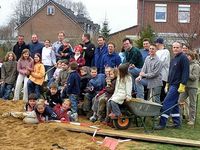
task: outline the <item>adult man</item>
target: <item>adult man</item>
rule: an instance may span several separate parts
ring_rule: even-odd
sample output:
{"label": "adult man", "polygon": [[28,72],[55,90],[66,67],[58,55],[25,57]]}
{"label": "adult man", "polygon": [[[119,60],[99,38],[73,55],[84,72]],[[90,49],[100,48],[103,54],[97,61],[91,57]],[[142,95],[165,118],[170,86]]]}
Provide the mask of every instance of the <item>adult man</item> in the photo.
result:
{"label": "adult man", "polygon": [[164,90],[168,77],[169,72],[170,58],[170,54],[169,50],[164,48],[164,40],[162,38],[158,38],[155,43],[156,45],[158,50],[157,50],[156,54],[161,61],[163,66],[162,65],[161,75],[162,73],[162,78],[163,86],[162,86],[160,98],[161,102],[163,101],[166,95],[165,91]]}
{"label": "adult man", "polygon": [[22,35],[18,35],[18,40],[16,44],[15,45],[14,44],[13,51],[16,56],[17,62],[21,56],[21,54],[23,50],[23,49],[27,49],[28,48],[28,44],[27,46],[26,43],[24,41],[24,36]]}
{"label": "adult man", "polygon": [[102,72],[104,72],[104,70],[105,67],[112,67],[110,68],[118,67],[121,63],[121,59],[119,55],[115,52],[115,44],[111,42],[109,42],[108,45],[108,53],[103,56],[101,64],[101,69],[103,69],[103,70],[99,71]]}
{"label": "adult man", "polygon": [[[163,106],[161,110],[161,112],[163,112],[161,116],[159,125],[155,127],[155,129],[160,130],[165,128],[166,126],[168,117],[171,115],[173,120],[174,125],[172,126],[175,128],[177,128],[181,126],[180,116],[178,102],[180,92],[181,93],[185,92],[185,86],[189,77],[189,61],[187,57],[182,52],[182,47],[180,43],[179,42],[175,42],[172,44],[172,48],[174,55],[175,55],[170,64],[169,72],[168,83],[166,84],[166,88],[169,88],[169,90],[164,100]],[[171,108],[170,110],[168,109]]]}
{"label": "adult man", "polygon": [[160,95],[162,84],[162,77],[160,71],[161,73],[162,64],[160,60],[157,56],[156,54],[157,48],[156,50],[156,45],[152,44],[151,44],[149,48],[149,56],[146,57],[144,64],[141,71],[139,75],[136,79],[136,89],[137,93],[135,97],[144,99],[144,86],[147,86],[147,88],[152,90],[152,94],[155,102],[160,103]]}
{"label": "adult man", "polygon": [[92,42],[91,44],[90,38],[90,34],[86,33],[82,35],[82,42],[84,43],[83,50],[84,50],[83,55],[86,61],[85,65],[91,67],[93,62],[94,53],[95,49],[95,46]]}
{"label": "adult man", "polygon": [[63,45],[63,41],[65,37],[65,33],[61,31],[61,32],[58,33],[58,41],[57,41],[53,43],[52,47],[55,52],[57,60],[58,60],[60,55],[59,56],[58,51],[61,45]]}
{"label": "adult man", "polygon": [[29,42],[29,47],[30,53],[32,58],[34,58],[34,56],[37,52],[38,53],[41,55],[42,53],[42,49],[44,46],[44,44],[40,43],[38,40],[38,36],[35,34],[33,34],[32,37],[32,39],[30,43]]}
{"label": "adult man", "polygon": [[94,63],[95,67],[97,67],[98,74],[99,73],[103,73],[104,71],[104,66],[102,64],[102,59],[104,55],[108,53],[108,48],[105,42],[105,38],[103,36],[99,36],[97,40],[98,46],[95,50],[94,57]]}
{"label": "adult man", "polygon": [[135,90],[135,78],[138,77],[140,72],[143,65],[143,60],[142,55],[139,49],[135,47],[132,46],[132,42],[130,38],[127,38],[123,39],[123,46],[125,50],[125,59],[126,59],[125,63],[129,63],[129,72],[131,73],[133,80],[133,90]]}
{"label": "adult man", "polygon": [[143,49],[140,50],[143,58],[143,61],[145,61],[145,59],[149,54],[150,40],[148,38],[144,38],[143,41]]}

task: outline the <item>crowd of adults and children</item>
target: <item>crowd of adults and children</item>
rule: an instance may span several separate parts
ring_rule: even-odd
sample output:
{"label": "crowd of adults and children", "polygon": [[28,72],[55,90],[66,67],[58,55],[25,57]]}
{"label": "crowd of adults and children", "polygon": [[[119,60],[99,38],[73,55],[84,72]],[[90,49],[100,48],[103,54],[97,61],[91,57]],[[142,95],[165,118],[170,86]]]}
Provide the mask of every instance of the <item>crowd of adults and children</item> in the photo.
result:
{"label": "crowd of adults and children", "polygon": [[97,40],[98,45],[95,46],[91,41],[90,34],[86,33],[82,35],[82,42],[72,47],[69,39],[65,38],[65,32],[58,32],[58,40],[52,44],[50,40],[46,39],[42,44],[38,39],[37,35],[33,33],[31,43],[25,44],[23,35],[18,35],[18,41],[14,46],[12,51],[7,52],[1,68],[1,86],[0,95],[3,100],[8,100],[13,92],[13,101],[19,100],[22,92],[25,103],[24,112],[12,112],[4,113],[3,116],[11,116],[23,119],[27,123],[37,123],[51,120],[72,121],[78,121],[79,114],[86,115],[89,120],[93,122],[98,121],[112,126],[112,119],[116,119],[123,115],[119,107],[126,101],[132,99],[132,97],[141,98],[147,100],[151,97],[155,103],[163,104],[159,124],[154,128],[158,130],[165,128],[170,115],[172,118],[174,128],[180,128],[183,115],[187,115],[188,125],[194,125],[195,121],[196,105],[200,67],[198,55],[194,50],[190,50],[185,44],[175,41],[172,45],[172,56],[170,56],[170,51],[165,48],[164,39],[159,36],[153,44],[147,37],[143,41],[143,49],[139,49],[133,45],[133,41],[129,38],[124,38],[122,42],[123,46],[119,53],[115,48],[115,43],[111,42],[106,43],[104,36],[99,36]]}

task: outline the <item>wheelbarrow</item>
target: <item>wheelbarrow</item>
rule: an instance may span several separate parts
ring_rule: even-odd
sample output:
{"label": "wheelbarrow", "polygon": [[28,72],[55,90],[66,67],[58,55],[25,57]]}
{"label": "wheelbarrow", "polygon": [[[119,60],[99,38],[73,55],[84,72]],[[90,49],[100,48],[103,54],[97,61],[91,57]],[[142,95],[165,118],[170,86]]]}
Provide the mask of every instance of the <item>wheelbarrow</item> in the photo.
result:
{"label": "wheelbarrow", "polygon": [[138,126],[137,119],[138,118],[140,119],[143,127],[144,127],[145,131],[147,131],[147,127],[145,124],[145,118],[147,117],[151,117],[153,121],[153,125],[152,129],[154,130],[156,118],[160,116],[164,113],[168,111],[178,105],[178,103],[174,105],[168,109],[161,113],[161,111],[162,105],[154,102],[138,98],[133,98],[130,100],[125,102],[121,108],[122,116],[117,118],[113,120],[113,124],[115,128],[123,130],[124,129],[128,129],[133,119],[135,120],[137,126]]}

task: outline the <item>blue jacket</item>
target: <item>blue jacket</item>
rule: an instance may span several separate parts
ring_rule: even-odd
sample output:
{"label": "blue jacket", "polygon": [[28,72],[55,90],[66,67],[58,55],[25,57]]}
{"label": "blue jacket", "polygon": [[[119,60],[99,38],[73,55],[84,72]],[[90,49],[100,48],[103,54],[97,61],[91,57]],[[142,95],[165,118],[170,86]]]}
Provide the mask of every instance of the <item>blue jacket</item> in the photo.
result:
{"label": "blue jacket", "polygon": [[174,57],[171,61],[169,70],[169,74],[168,79],[169,85],[175,85],[179,86],[180,83],[184,84],[185,86],[189,77],[189,61],[187,57],[182,53],[180,53]]}
{"label": "blue jacket", "polygon": [[143,59],[144,62],[146,58],[149,54],[149,50],[147,49],[141,49],[140,51],[142,55]]}
{"label": "blue jacket", "polygon": [[36,114],[39,121],[41,122],[41,116],[45,118],[45,121],[52,120],[57,120],[58,118],[58,117],[54,111],[53,110],[53,109],[46,105],[45,108],[44,112],[41,114],[38,112],[36,108],[35,109]]}
{"label": "blue jacket", "polygon": [[98,91],[102,90],[105,86],[105,74],[98,74],[97,76],[91,79],[90,80],[88,83],[87,87],[94,87],[93,91]]}
{"label": "blue jacket", "polygon": [[77,95],[80,94],[80,77],[77,71],[72,71],[69,75],[68,79],[67,80],[67,86],[66,93],[69,94],[73,94]]}
{"label": "blue jacket", "polygon": [[101,71],[101,72],[105,72],[104,71],[105,66],[115,68],[113,67],[118,67],[121,63],[121,59],[119,55],[118,54],[114,52],[115,53],[109,54],[109,53],[104,55],[102,61],[101,65],[101,69],[104,69],[102,70]]}
{"label": "blue jacket", "polygon": [[28,47],[29,47],[31,57],[34,58],[34,55],[37,53],[39,53],[41,56],[42,52],[42,48],[45,46],[41,43],[37,42],[34,43],[33,42],[29,43]]}
{"label": "blue jacket", "polygon": [[108,53],[108,48],[106,44],[102,47],[103,48],[98,47],[95,49],[94,60],[94,64],[97,68],[99,70],[97,71],[102,70],[100,69],[102,65],[101,66],[103,56]]}

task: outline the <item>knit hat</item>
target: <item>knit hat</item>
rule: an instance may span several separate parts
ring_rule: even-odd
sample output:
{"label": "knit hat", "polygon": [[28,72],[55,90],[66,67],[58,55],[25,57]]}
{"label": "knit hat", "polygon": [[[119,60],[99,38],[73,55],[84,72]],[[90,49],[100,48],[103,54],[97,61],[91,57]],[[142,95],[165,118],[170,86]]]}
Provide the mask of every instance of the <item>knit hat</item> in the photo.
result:
{"label": "knit hat", "polygon": [[74,52],[79,51],[81,54],[83,49],[80,45],[78,45],[74,47]]}

